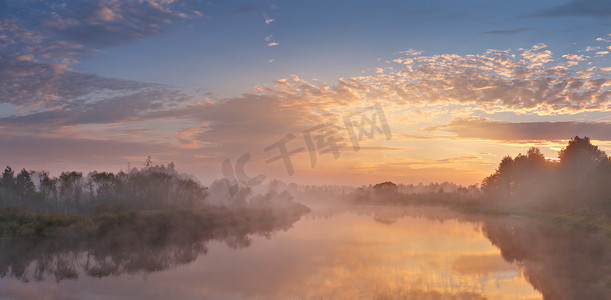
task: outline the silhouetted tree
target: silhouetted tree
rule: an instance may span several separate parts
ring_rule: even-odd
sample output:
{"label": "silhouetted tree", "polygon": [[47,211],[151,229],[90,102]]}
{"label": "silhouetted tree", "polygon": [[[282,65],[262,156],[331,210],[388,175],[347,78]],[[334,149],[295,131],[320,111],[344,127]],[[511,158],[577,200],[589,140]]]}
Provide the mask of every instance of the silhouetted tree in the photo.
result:
{"label": "silhouetted tree", "polygon": [[152,160],[151,156],[147,156],[147,157],[145,161],[145,168],[153,167],[152,166]]}
{"label": "silhouetted tree", "polygon": [[510,156],[505,156],[501,161],[495,172],[489,176],[485,178],[482,182],[482,190],[486,193],[493,196],[498,197],[506,197],[511,195],[512,185],[515,185],[514,170],[514,159]]}
{"label": "silhouetted tree", "polygon": [[525,156],[520,154],[514,158],[507,156],[503,158],[495,172],[482,181],[482,191],[492,199],[509,200],[503,202],[519,202],[530,201],[534,204],[540,204],[552,208],[572,209],[589,205],[601,208],[611,207],[611,162],[605,152],[592,145],[588,137],[581,138],[577,136],[569,141],[568,145],[559,152],[559,163],[547,160],[538,148],[530,148]]}
{"label": "silhouetted tree", "polygon": [[[0,179],[0,207],[28,204],[30,208],[38,210],[49,210],[65,212],[88,211],[104,212],[125,209],[155,209],[174,206],[190,207],[203,204],[208,192],[207,188],[188,176],[179,174],[171,162],[167,167],[163,165],[152,165],[149,158],[148,165],[140,170],[133,168],[129,173],[121,172],[116,174],[109,172],[91,172],[85,178],[81,172],[71,171],[62,172],[58,177],[50,177],[47,171],[37,172],[22,170],[15,178],[13,169],[8,165]],[[236,186],[232,186],[230,196],[225,201],[245,203],[250,194],[250,190],[243,190]],[[34,174],[38,177],[38,188],[34,183],[32,179]]]}
{"label": "silhouetted tree", "polygon": [[388,181],[389,182],[385,182],[379,183],[373,186],[373,189],[375,193],[380,195],[385,194],[396,193],[398,189],[397,185],[393,183]]}
{"label": "silhouetted tree", "polygon": [[22,171],[16,176],[15,183],[15,188],[16,194],[19,200],[20,201],[25,202],[34,198],[35,192],[35,186],[31,178],[30,173],[26,169],[22,169]]}
{"label": "silhouetted tree", "polygon": [[94,191],[96,199],[103,201],[109,201],[116,197],[115,193],[117,186],[119,183],[119,178],[114,174],[110,172],[103,172],[99,173],[95,171],[91,175],[90,173],[91,180],[94,186]]}
{"label": "silhouetted tree", "polygon": [[1,188],[0,190],[3,196],[4,202],[8,202],[10,198],[14,197],[14,191],[15,183],[14,172],[10,166],[7,166],[4,171],[3,170],[2,177],[0,182],[1,184]]}
{"label": "silhouetted tree", "polygon": [[42,203],[46,202],[51,205],[56,206],[58,205],[57,200],[58,202],[58,196],[57,185],[58,179],[49,177],[49,173],[47,171],[43,171],[39,173],[40,192]]}
{"label": "silhouetted tree", "polygon": [[60,201],[64,207],[64,211],[69,207],[73,207],[77,208],[80,204],[81,197],[82,191],[82,173],[80,172],[70,171],[72,172],[62,172],[59,177],[60,187]]}
{"label": "silhouetted tree", "polygon": [[553,163],[547,160],[538,148],[533,147],[528,150],[527,155],[519,154],[514,158],[510,156],[505,156],[501,161],[499,166],[493,174],[485,178],[482,183],[482,190],[488,195],[499,199],[515,198],[519,197],[523,201],[538,195],[532,191],[540,191],[548,188],[546,183],[552,169]]}
{"label": "silhouetted tree", "polygon": [[542,152],[538,148],[534,147],[532,147],[528,150],[527,155],[528,159],[534,163],[538,163],[542,165],[543,165],[546,163],[546,159]]}
{"label": "silhouetted tree", "polygon": [[596,146],[592,145],[590,139],[587,137],[581,138],[576,136],[570,140],[568,146],[562,149],[559,153],[560,165],[565,168],[580,169],[585,170],[592,169],[601,163],[601,162],[609,159],[605,152],[601,150]]}

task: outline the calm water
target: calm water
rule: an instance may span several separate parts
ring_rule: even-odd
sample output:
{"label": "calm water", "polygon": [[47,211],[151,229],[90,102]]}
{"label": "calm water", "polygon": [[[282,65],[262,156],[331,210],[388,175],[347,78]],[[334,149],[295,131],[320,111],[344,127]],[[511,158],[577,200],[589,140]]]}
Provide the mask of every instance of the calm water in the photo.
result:
{"label": "calm water", "polygon": [[[96,246],[76,247],[72,250],[69,245],[53,245],[41,248],[32,244],[20,245],[18,241],[4,242],[3,250],[16,253],[10,258],[2,258],[3,277],[0,281],[0,299],[109,299],[132,298],[161,299],[445,299],[542,299],[542,293],[566,293],[554,287],[555,280],[536,277],[532,270],[548,267],[540,254],[528,255],[527,250],[511,253],[516,249],[503,245],[519,227],[514,226],[511,219],[497,223],[466,219],[444,210],[413,209],[409,210],[362,208],[343,212],[315,212],[303,217],[290,229],[259,235],[208,241],[196,245],[167,245],[155,250],[146,249],[114,250],[122,245],[104,245],[104,253]],[[537,291],[529,281],[539,282]],[[23,261],[15,265],[16,257],[23,257]],[[580,294],[579,286],[570,291]],[[529,244],[523,249],[534,249]],[[595,277],[593,285],[600,284]]]}

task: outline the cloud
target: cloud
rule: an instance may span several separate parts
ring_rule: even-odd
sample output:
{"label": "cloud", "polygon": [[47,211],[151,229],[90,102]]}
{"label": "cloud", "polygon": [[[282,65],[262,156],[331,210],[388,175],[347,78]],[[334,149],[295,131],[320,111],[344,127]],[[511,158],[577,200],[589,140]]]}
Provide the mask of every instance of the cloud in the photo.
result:
{"label": "cloud", "polygon": [[[12,44],[6,48],[1,48],[4,66],[0,71],[0,80],[4,85],[0,92],[0,102],[12,105],[18,112],[0,117],[0,133],[14,135],[14,146],[2,144],[16,158],[25,142],[19,142],[17,138],[32,140],[27,147],[35,147],[56,138],[74,149],[90,149],[82,145],[96,139],[117,144],[116,151],[141,155],[120,145],[122,137],[114,136],[108,132],[136,130],[136,124],[149,128],[152,142],[156,133],[164,135],[155,140],[164,141],[169,145],[151,147],[165,153],[202,157],[215,162],[253,152],[253,163],[262,150],[292,132],[300,140],[302,131],[327,121],[337,121],[344,114],[379,101],[392,114],[406,109],[432,111],[453,110],[493,112],[526,112],[540,115],[589,111],[609,111],[611,82],[602,70],[588,64],[594,61],[591,56],[568,54],[557,56],[543,44],[520,50],[489,50],[484,53],[460,55],[456,54],[422,55],[422,51],[408,49],[395,62],[401,65],[381,68],[383,72],[340,79],[336,82],[308,81],[293,75],[256,88],[238,97],[202,101],[203,95],[191,95],[171,86],[101,77],[70,69],[71,59],[92,46],[58,40],[50,41],[35,31],[27,30],[13,22],[4,22],[12,36],[0,34],[0,39]],[[477,133],[477,138],[494,138],[494,131],[477,131],[471,127],[492,126],[505,139],[511,138],[509,127],[489,120],[456,121],[434,130],[454,133],[458,140],[471,132]],[[126,17],[124,11],[110,9],[114,12],[100,11],[95,22],[118,22]],[[427,161],[428,164],[477,163],[477,157],[465,156]],[[603,125],[583,128],[573,124],[595,139],[603,139],[609,136],[596,137],[590,132]],[[431,177],[440,169],[419,170],[413,172]],[[361,148],[370,151],[387,151],[372,143]],[[566,129],[560,138],[566,138],[578,133]],[[514,138],[533,138],[525,128],[522,135]],[[68,132],[74,135],[73,140],[63,140]],[[270,34],[266,39],[266,43],[276,43]],[[563,124],[553,124],[560,128],[570,128]],[[167,128],[168,121],[178,125]],[[453,169],[456,174],[464,170]]]}
{"label": "cloud", "polygon": [[325,104],[306,101],[302,98],[279,94],[273,95],[264,95],[246,94],[242,96],[207,104],[195,105],[180,109],[173,109],[162,111],[149,115],[150,118],[165,119],[169,118],[180,119],[188,119],[202,125],[189,128],[190,136],[182,136],[183,143],[199,142],[215,146],[213,151],[220,156],[237,155],[252,151],[262,152],[263,148],[272,144],[290,133],[300,136],[302,131],[329,120],[319,112],[326,110]]}
{"label": "cloud", "polygon": [[149,143],[125,141],[102,140],[89,138],[77,138],[12,135],[3,133],[0,137],[0,150],[3,154],[3,159],[10,162],[23,161],[36,161],[42,163],[50,161],[59,161],[77,163],[91,163],[96,162],[101,164],[110,162],[117,165],[122,165],[130,157],[145,157],[151,153],[162,154],[185,152],[185,151],[164,143]]}
{"label": "cloud", "polygon": [[268,47],[271,47],[279,45],[279,43],[275,42],[272,37],[272,35],[269,35],[265,37],[265,41],[267,42]]}
{"label": "cloud", "polygon": [[187,97],[179,92],[164,88],[147,88],[137,91],[131,91],[126,95],[119,95],[113,96],[93,102],[85,101],[65,101],[57,107],[41,111],[35,111],[21,115],[14,115],[0,118],[0,127],[6,127],[26,129],[29,128],[39,128],[43,130],[49,130],[50,127],[57,126],[64,126],[86,124],[97,124],[116,123],[130,121],[136,121],[144,119],[150,119],[147,114],[157,111],[161,111],[179,103]]}
{"label": "cloud", "polygon": [[546,63],[553,61],[552,56],[552,52],[548,50],[539,51],[542,49],[547,48],[547,45],[540,43],[529,50],[525,50],[522,54],[523,57],[530,61],[530,66],[533,67],[541,66]]}
{"label": "cloud", "polygon": [[591,46],[587,46],[585,49],[585,51],[589,52],[590,51],[595,51],[600,49],[600,47],[598,46],[595,47]]}
{"label": "cloud", "polygon": [[[145,0],[141,1],[121,1],[90,0],[86,1],[41,2],[35,5],[27,1],[8,2],[5,10],[9,15],[0,22],[0,36],[4,36],[3,40],[12,41],[11,47],[4,47],[0,53],[4,59],[30,53],[42,62],[59,58],[72,60],[77,59],[79,55],[100,49],[137,40],[149,36],[163,33],[168,24],[187,18],[198,18],[202,16],[200,11],[204,4],[198,4],[194,2],[162,1]],[[28,10],[29,18],[15,18],[17,14],[22,14],[24,10]]]}
{"label": "cloud", "polygon": [[409,50],[401,51],[399,53],[410,56],[415,56],[420,55],[424,52],[420,50],[408,49]]}
{"label": "cloud", "polygon": [[[168,99],[156,98],[149,99],[150,103],[136,98],[174,93],[173,89],[155,84],[101,77],[76,71],[70,67],[88,52],[162,33],[168,24],[184,18],[196,18],[203,15],[194,9],[200,6],[196,3],[169,1],[89,1],[73,2],[42,2],[35,5],[27,1],[8,2],[3,12],[9,15],[0,21],[0,39],[4,45],[0,49],[0,80],[3,86],[0,90],[0,103],[11,103],[24,116],[11,116],[0,121],[4,124],[15,123],[35,125],[45,120],[54,124],[92,121],[117,120],[118,115],[127,112],[136,115]],[[15,18],[24,11],[28,11],[29,18]],[[118,109],[119,105],[125,105],[127,110]],[[129,106],[138,102],[138,108]],[[114,112],[110,110],[110,106],[117,108]]]}
{"label": "cloud", "polygon": [[342,78],[334,86],[319,82],[287,81],[283,82],[282,91],[277,88],[261,88],[256,91],[265,93],[290,92],[297,96],[305,94],[313,100],[325,98],[334,100],[339,104],[359,103],[377,101],[415,108],[436,105],[451,105],[466,108],[475,108],[489,112],[511,111],[543,115],[555,113],[574,113],[586,111],[608,111],[611,107],[611,80],[598,69],[591,65],[592,57],[569,55],[555,57],[545,44],[540,43],[528,49],[519,49],[517,53],[510,50],[489,50],[483,54],[469,54],[465,55],[447,54],[398,58],[392,62],[403,65],[383,73]]}
{"label": "cloud", "polygon": [[611,2],[604,0],[572,0],[565,4],[554,7],[539,14],[539,16],[550,17],[573,17],[580,16],[602,18],[606,18],[611,16]]}
{"label": "cloud", "polygon": [[526,28],[521,28],[509,30],[498,30],[482,32],[482,34],[491,35],[500,35],[504,36],[509,35],[513,35],[518,33],[532,30],[532,28],[524,27]]}
{"label": "cloud", "polygon": [[562,56],[562,57],[568,60],[575,61],[581,61],[585,60],[584,56],[583,55],[567,54],[565,55]]}
{"label": "cloud", "polygon": [[424,128],[424,130],[433,132],[444,131],[453,133],[460,138],[469,139],[478,139],[508,141],[563,140],[576,136],[588,136],[595,140],[611,140],[611,122],[530,122],[516,123],[493,121],[488,119],[472,117],[470,118],[458,118],[445,125]]}
{"label": "cloud", "polygon": [[[198,19],[207,21],[210,17],[235,13],[248,13],[267,8],[274,8],[274,4],[248,4],[237,7],[233,4],[218,5],[200,1],[180,0],[161,1],[155,0],[129,1],[99,0],[71,1],[16,1],[2,2],[3,7],[0,11],[0,50],[0,61],[4,62],[28,55],[30,61],[52,64],[57,67],[64,67],[72,65],[88,53],[109,47],[132,42],[144,38],[166,32],[175,23]],[[265,18],[268,24],[273,22],[273,18]]]}
{"label": "cloud", "polygon": [[161,86],[159,85],[134,81],[106,78],[63,68],[61,72],[52,64],[43,63],[26,60],[14,60],[4,63],[0,73],[0,79],[3,83],[3,87],[0,91],[0,103],[9,103],[22,106],[32,106],[39,105],[49,108],[56,108],[92,95],[96,92],[103,92],[107,93],[114,92],[118,93]]}
{"label": "cloud", "polygon": [[[197,98],[172,87],[154,84],[100,77],[67,69],[60,73],[50,65],[25,59],[12,61],[8,67],[0,71],[0,77],[7,88],[1,90],[0,99],[19,107],[21,113],[0,118],[0,124],[5,130],[18,128],[34,132],[69,126],[88,124],[116,124],[173,119],[186,122],[183,128],[191,135],[176,137],[182,144],[197,145],[194,141],[217,145],[223,151],[230,151],[233,145],[242,150],[254,139],[257,147],[281,138],[288,133],[297,132],[324,119],[322,115],[334,111],[336,117],[341,112],[377,101],[392,106],[413,108],[451,105],[458,109],[492,112],[508,111],[541,114],[609,110],[611,80],[597,73],[605,71],[590,67],[575,71],[567,69],[591,61],[588,56],[566,55],[556,59],[543,43],[515,54],[508,50],[489,50],[485,54],[414,56],[400,60],[404,67],[370,75],[339,79],[335,84],[317,81],[309,82],[296,76],[278,80],[271,86],[261,86],[254,89],[254,93],[197,105]],[[412,55],[419,51],[409,50],[405,54]]]}

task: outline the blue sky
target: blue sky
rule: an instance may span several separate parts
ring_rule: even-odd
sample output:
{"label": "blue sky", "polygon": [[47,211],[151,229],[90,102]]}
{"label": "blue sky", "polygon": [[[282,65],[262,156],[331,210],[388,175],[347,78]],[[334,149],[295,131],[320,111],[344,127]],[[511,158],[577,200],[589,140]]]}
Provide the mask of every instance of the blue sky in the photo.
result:
{"label": "blue sky", "polygon": [[252,168],[270,176],[286,177],[285,170],[263,163],[270,156],[261,150],[289,133],[297,133],[332,117],[338,120],[347,112],[381,102],[394,133],[393,140],[373,139],[365,152],[344,153],[343,160],[329,159],[317,169],[310,169],[307,155],[296,156],[298,175],[287,180],[313,182],[340,177],[353,184],[390,179],[405,182],[453,180],[473,184],[492,171],[502,156],[524,152],[530,146],[539,146],[551,159],[570,136],[588,135],[605,150],[611,150],[610,96],[611,2],[599,0],[546,1],[213,1],[146,0],[142,1],[89,0],[85,1],[0,1],[0,130],[2,137],[0,163],[33,169],[116,170],[150,155],[159,163],[175,162],[204,181],[220,176],[220,163],[226,158],[236,159],[245,152],[253,152]]}
{"label": "blue sky", "polygon": [[[611,25],[609,18],[580,14],[553,17],[542,15],[563,5],[557,1],[359,1],[289,1],[274,3],[263,1],[224,1],[219,4],[203,5],[202,10],[206,17],[184,20],[168,26],[165,33],[110,47],[98,52],[90,53],[75,68],[103,76],[157,82],[205,90],[223,96],[235,96],[250,90],[254,85],[263,84],[294,74],[333,82],[340,77],[349,77],[385,65],[377,59],[392,60],[403,50],[412,49],[423,50],[425,54],[460,53],[476,53],[486,49],[526,48],[543,41],[560,52],[578,51],[579,46],[607,34]],[[265,39],[268,35],[279,45],[270,47]],[[267,25],[266,19],[274,19]]]}

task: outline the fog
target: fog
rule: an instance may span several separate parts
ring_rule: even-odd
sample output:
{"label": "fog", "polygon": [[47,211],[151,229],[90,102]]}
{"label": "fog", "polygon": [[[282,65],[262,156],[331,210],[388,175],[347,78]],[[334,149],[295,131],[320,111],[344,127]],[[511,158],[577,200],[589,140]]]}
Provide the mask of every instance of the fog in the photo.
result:
{"label": "fog", "polygon": [[[408,184],[385,181],[364,186],[328,185],[314,186],[274,180],[253,187],[235,180],[220,179],[205,187],[190,175],[179,173],[174,165],[154,165],[149,157],[144,168],[116,173],[95,171],[85,175],[69,170],[54,178],[44,171],[15,171],[9,166],[3,172],[0,189],[0,286],[10,283],[14,288],[0,296],[12,297],[41,283],[55,282],[59,289],[66,281],[87,282],[85,278],[111,278],[155,274],[181,274],[191,266],[209,281],[206,294],[230,299],[339,298],[490,299],[536,298],[555,299],[607,299],[611,288],[611,229],[609,221],[611,217],[611,164],[607,155],[585,138],[574,137],[556,160],[546,159],[537,148],[528,149],[526,153],[503,158],[495,172],[483,180],[481,185],[460,186],[449,182]],[[210,244],[218,251],[210,259],[224,259],[209,271],[200,268],[210,254]],[[241,274],[241,270],[260,273],[268,282]],[[213,274],[225,274],[224,267],[234,270],[221,281]],[[256,270],[249,270],[246,264],[265,260]],[[187,293],[198,284],[190,283],[183,292]],[[231,259],[242,260],[242,266]],[[198,298],[194,293],[185,298]],[[51,298],[63,298],[56,293]]]}

